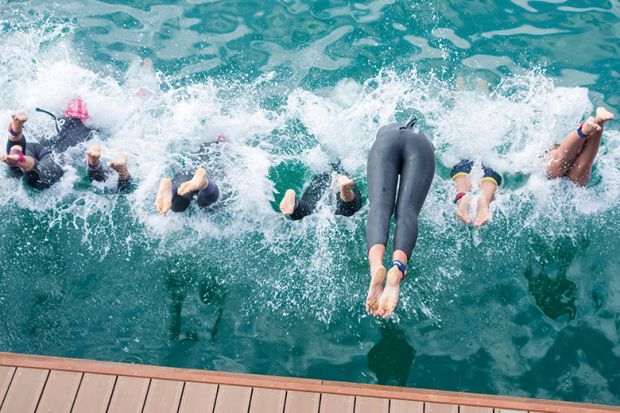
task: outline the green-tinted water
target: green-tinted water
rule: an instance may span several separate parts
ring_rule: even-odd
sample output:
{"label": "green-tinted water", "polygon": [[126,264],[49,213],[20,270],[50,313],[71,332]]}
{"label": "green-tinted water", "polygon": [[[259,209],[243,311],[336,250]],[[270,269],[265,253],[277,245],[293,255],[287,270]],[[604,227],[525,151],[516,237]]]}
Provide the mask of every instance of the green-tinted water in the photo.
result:
{"label": "green-tinted water", "polygon": [[[591,186],[585,189],[542,178],[539,155],[597,105],[605,105],[618,115],[620,107],[620,2],[502,0],[498,2],[328,1],[95,1],[51,3],[37,0],[0,2],[0,124],[7,124],[12,109],[28,110],[30,136],[52,131],[48,118],[33,113],[36,105],[60,112],[68,100],[78,94],[87,100],[92,120],[111,135],[102,142],[106,158],[126,151],[138,186],[132,194],[120,196],[83,182],[82,147],[77,149],[62,181],[51,190],[40,194],[7,177],[0,178],[0,209],[2,213],[0,289],[0,350],[210,369],[620,404],[620,231],[618,226],[620,143],[617,122],[609,123]],[[327,199],[317,214],[300,222],[288,222],[275,211],[282,192],[289,187],[300,190],[314,172],[324,170],[329,160],[340,159],[365,189],[365,159],[379,125],[408,119],[414,112],[422,118],[420,126],[437,147],[438,171],[421,218],[420,235],[395,322],[383,323],[364,315],[363,306],[368,280],[365,247],[366,206],[352,219],[332,216],[333,200]],[[153,201],[159,178],[178,167],[179,156],[222,133],[229,139],[220,165],[210,167],[224,194],[220,207],[207,215],[198,210],[163,218],[154,214]],[[482,230],[465,229],[454,219],[449,166],[463,156],[485,161],[504,173],[506,184],[495,203],[493,222]],[[151,58],[157,73],[141,69],[138,58]]]}

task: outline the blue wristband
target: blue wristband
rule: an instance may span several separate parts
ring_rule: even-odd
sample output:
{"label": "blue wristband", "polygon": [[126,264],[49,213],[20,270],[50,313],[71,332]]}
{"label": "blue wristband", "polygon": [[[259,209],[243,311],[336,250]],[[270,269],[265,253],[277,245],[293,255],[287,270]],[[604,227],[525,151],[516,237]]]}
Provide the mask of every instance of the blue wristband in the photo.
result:
{"label": "blue wristband", "polygon": [[584,134],[582,130],[583,122],[582,122],[577,129],[577,134],[578,134],[580,138],[585,139],[590,135],[588,134],[589,135]]}

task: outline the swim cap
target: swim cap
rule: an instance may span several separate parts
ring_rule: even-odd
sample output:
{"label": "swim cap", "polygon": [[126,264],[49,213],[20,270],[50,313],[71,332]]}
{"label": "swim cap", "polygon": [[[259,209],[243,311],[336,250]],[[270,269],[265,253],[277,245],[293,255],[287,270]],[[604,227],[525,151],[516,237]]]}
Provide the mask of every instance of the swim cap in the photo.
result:
{"label": "swim cap", "polygon": [[75,118],[79,119],[83,122],[89,118],[88,110],[84,101],[79,98],[75,98],[68,102],[65,112],[65,118]]}

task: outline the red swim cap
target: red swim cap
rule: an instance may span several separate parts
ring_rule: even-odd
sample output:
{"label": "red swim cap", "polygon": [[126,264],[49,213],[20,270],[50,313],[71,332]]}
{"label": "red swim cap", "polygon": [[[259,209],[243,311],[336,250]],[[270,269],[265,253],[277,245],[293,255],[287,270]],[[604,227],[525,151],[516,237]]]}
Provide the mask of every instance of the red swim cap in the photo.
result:
{"label": "red swim cap", "polygon": [[84,101],[79,98],[75,98],[68,102],[65,112],[65,118],[75,118],[79,119],[83,122],[89,118],[88,110]]}

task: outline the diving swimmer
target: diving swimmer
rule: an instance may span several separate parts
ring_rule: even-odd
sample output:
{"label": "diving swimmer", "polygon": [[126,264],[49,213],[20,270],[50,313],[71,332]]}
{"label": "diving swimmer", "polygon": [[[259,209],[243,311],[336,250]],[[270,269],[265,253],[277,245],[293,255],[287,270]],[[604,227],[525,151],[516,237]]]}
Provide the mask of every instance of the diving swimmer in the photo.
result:
{"label": "diving swimmer", "polygon": [[[289,217],[293,220],[299,220],[313,213],[319,202],[331,185],[332,175],[331,170],[320,174],[315,175],[310,183],[303,193],[301,198],[297,198],[296,193],[293,189],[288,189],[280,204],[280,210],[284,215]],[[356,213],[361,207],[361,195],[357,183],[352,179],[345,175],[339,163],[331,166],[339,175],[337,183],[339,190],[336,198],[337,204],[335,214],[349,217]]]}
{"label": "diving swimmer", "polygon": [[[470,204],[472,200],[470,175],[474,162],[470,160],[462,160],[451,169],[451,179],[455,182],[456,186],[457,194],[454,201],[457,206],[456,214],[466,225],[472,222],[470,215]],[[481,193],[477,201],[477,211],[473,223],[474,227],[480,227],[489,221],[490,217],[490,212],[489,205],[493,201],[496,191],[501,184],[502,180],[501,175],[483,163],[482,167],[484,174],[479,185]]]}
{"label": "diving swimmer", "polygon": [[[219,189],[215,182],[207,176],[207,172],[204,166],[200,166],[193,173],[185,171],[175,174],[172,180],[166,177],[161,179],[155,202],[156,209],[164,217],[170,209],[174,212],[184,212],[190,205],[195,195],[197,202],[200,207],[208,207],[212,205],[219,199],[220,193]],[[197,155],[203,163],[209,160],[204,153],[209,145],[225,142],[224,136],[219,135],[214,142],[210,142],[202,147]]]}
{"label": "diving swimmer", "polygon": [[566,135],[561,144],[557,145],[545,155],[545,159],[547,162],[546,174],[549,179],[565,176],[578,185],[583,186],[587,185],[590,180],[592,172],[592,167],[600,146],[605,122],[614,119],[614,115],[603,107],[598,107],[594,116],[589,117],[577,127],[577,129],[570,132]]}
{"label": "diving swimmer", "polygon": [[85,126],[83,122],[88,119],[88,112],[84,101],[80,99],[73,99],[68,103],[64,116],[59,119],[55,118],[58,134],[50,139],[45,139],[38,142],[27,142],[22,130],[29,117],[23,113],[14,113],[9,127],[9,133],[7,145],[7,155],[1,156],[0,160],[8,165],[10,174],[15,177],[23,176],[27,184],[37,189],[44,189],[48,188],[60,180],[64,172],[56,158],[61,155],[68,149],[92,138],[97,130]]}
{"label": "diving swimmer", "polygon": [[109,177],[110,173],[108,168],[113,170],[118,174],[117,189],[122,192],[126,191],[131,187],[132,179],[128,171],[127,164],[127,156],[124,154],[119,154],[115,160],[107,163],[107,168],[101,162],[101,149],[99,145],[93,145],[86,151],[86,161],[88,172],[88,178],[92,181],[105,182]]}
{"label": "diving swimmer", "polygon": [[[386,318],[392,315],[398,303],[400,282],[405,278],[408,262],[416,242],[418,233],[418,215],[423,205],[433,179],[435,169],[434,148],[424,134],[412,132],[415,119],[405,125],[391,124],[381,128],[371,149],[367,163],[368,185],[368,193],[370,208],[367,223],[367,242],[371,279],[366,304],[366,310],[376,316]],[[386,246],[389,234],[390,220],[394,210],[396,222],[393,259],[389,272],[383,265]]]}

